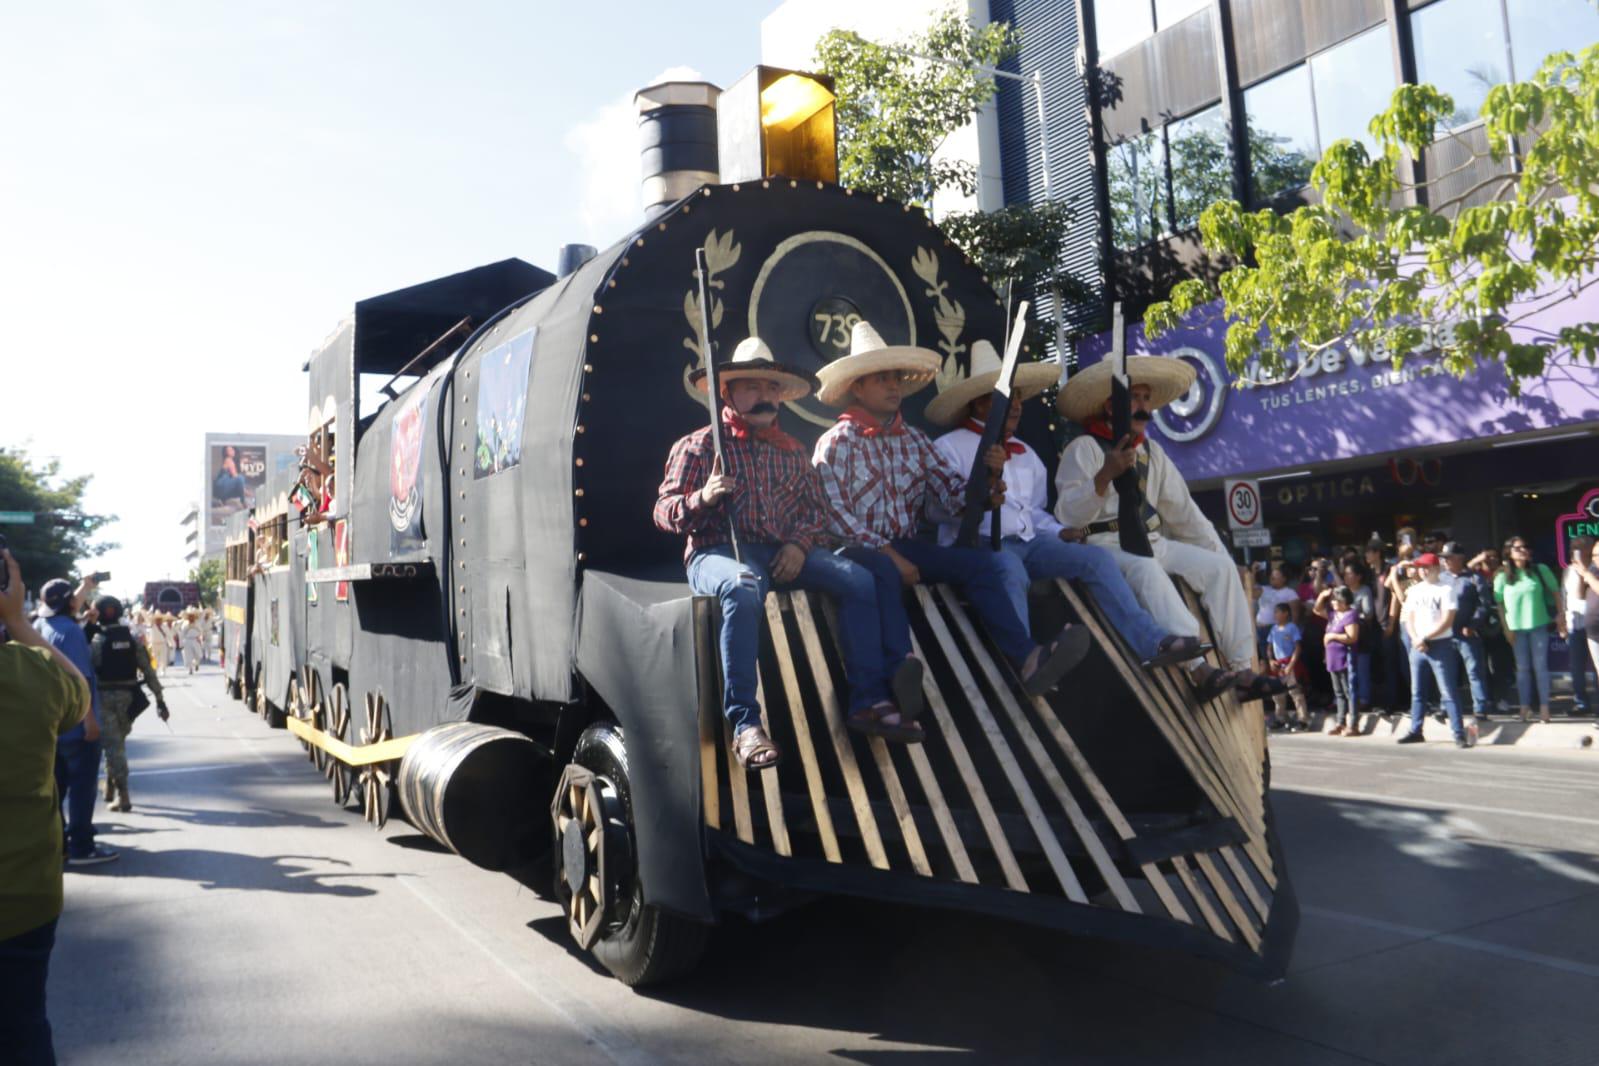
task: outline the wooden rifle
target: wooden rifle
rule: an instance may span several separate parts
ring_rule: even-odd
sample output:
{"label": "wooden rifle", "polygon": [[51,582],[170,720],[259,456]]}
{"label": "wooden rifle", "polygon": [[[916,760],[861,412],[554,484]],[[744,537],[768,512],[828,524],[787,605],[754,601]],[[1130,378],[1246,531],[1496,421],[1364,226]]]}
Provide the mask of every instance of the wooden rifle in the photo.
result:
{"label": "wooden rifle", "polygon": [[[1113,483],[1118,495],[1118,530],[1121,549],[1129,554],[1145,557],[1153,556],[1143,517],[1143,497],[1136,463],[1115,478]],[[1114,448],[1133,434],[1131,411],[1131,385],[1128,372],[1124,322],[1121,303],[1117,301],[1113,306],[1112,345],[1112,403],[1111,434]]]}
{"label": "wooden rifle", "polygon": [[[714,458],[713,469],[726,474],[727,470],[723,454],[723,444],[720,420],[720,408],[722,401],[720,397],[712,338],[705,252],[703,248],[695,248],[695,271],[697,283],[703,347],[702,355],[705,369],[706,399]],[[729,538],[735,559],[741,562],[741,555],[731,509],[727,508]]]}
{"label": "wooden rifle", "polygon": [[[984,459],[988,450],[1000,441],[1008,417],[1016,370],[1029,304],[1026,300],[1020,302],[1003,357],[1000,373],[991,396],[992,400],[967,482],[956,547],[976,548],[978,528],[984,515],[989,509],[989,478]],[[997,529],[999,519],[997,511],[993,520]]]}

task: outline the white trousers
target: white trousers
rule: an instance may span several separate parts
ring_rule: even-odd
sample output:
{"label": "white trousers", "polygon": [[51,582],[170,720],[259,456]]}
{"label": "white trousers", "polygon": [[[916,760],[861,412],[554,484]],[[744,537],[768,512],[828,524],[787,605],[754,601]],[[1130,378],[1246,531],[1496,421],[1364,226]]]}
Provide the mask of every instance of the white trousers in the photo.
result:
{"label": "white trousers", "polygon": [[1099,534],[1089,540],[1111,553],[1139,602],[1160,626],[1172,633],[1199,637],[1201,629],[1169,575],[1179,577],[1196,591],[1215,628],[1219,654],[1234,669],[1253,667],[1255,635],[1243,586],[1231,557],[1197,546],[1160,537],[1151,537],[1153,559],[1122,552],[1114,534]]}

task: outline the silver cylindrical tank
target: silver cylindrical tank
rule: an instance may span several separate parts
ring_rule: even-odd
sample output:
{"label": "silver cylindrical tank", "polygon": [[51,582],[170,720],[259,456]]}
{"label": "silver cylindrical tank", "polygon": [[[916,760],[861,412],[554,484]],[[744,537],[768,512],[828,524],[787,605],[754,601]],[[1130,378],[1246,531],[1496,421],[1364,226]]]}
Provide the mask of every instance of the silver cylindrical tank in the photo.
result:
{"label": "silver cylindrical tank", "polygon": [[539,767],[535,744],[521,733],[480,724],[461,721],[426,730],[406,751],[398,771],[398,791],[409,820],[422,832],[477,865],[493,870],[506,870],[532,857],[536,850],[541,808],[548,798],[536,794]]}
{"label": "silver cylindrical tank", "polygon": [[643,200],[646,217],[651,218],[702,185],[718,183],[718,158],[716,104],[721,89],[707,82],[666,82],[640,90],[635,96],[640,134]]}

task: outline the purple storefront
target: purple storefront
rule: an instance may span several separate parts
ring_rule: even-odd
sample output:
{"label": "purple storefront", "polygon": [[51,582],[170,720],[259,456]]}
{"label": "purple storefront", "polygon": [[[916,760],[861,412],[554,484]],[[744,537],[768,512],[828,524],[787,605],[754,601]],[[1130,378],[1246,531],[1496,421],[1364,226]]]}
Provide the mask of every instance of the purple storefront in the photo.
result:
{"label": "purple storefront", "polygon": [[[1439,529],[1474,549],[1498,544],[1514,533],[1534,544],[1539,560],[1557,564],[1556,528],[1599,483],[1599,369],[1561,359],[1513,398],[1498,365],[1459,380],[1443,372],[1430,351],[1412,352],[1397,369],[1387,354],[1332,347],[1284,383],[1261,383],[1253,373],[1239,386],[1222,357],[1225,325],[1214,312],[1203,327],[1179,329],[1147,344],[1140,327],[1129,328],[1128,352],[1179,357],[1195,365],[1199,379],[1191,393],[1158,414],[1154,433],[1190,482],[1203,509],[1226,530],[1221,494],[1223,478],[1259,478],[1266,524],[1272,535],[1271,554],[1296,563],[1312,552],[1362,543],[1375,531],[1391,543],[1396,528]],[[1525,328],[1543,337],[1569,322],[1599,319],[1599,298],[1574,301],[1527,321]],[[1109,334],[1100,334],[1080,346],[1080,363],[1098,362],[1109,350]]]}

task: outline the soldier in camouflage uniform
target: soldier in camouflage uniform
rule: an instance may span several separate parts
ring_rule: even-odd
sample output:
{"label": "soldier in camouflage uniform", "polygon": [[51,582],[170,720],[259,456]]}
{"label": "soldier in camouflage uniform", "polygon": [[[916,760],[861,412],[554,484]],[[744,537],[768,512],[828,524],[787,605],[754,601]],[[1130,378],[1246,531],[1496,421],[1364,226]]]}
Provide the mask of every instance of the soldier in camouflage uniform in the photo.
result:
{"label": "soldier in camouflage uniform", "polygon": [[132,724],[130,712],[141,678],[156,698],[159,716],[165,721],[169,716],[160,683],[148,657],[121,618],[122,603],[113,597],[102,597],[97,603],[101,628],[91,643],[91,659],[101,694],[101,738],[107,769],[105,796],[113,811],[131,811],[125,741]]}

